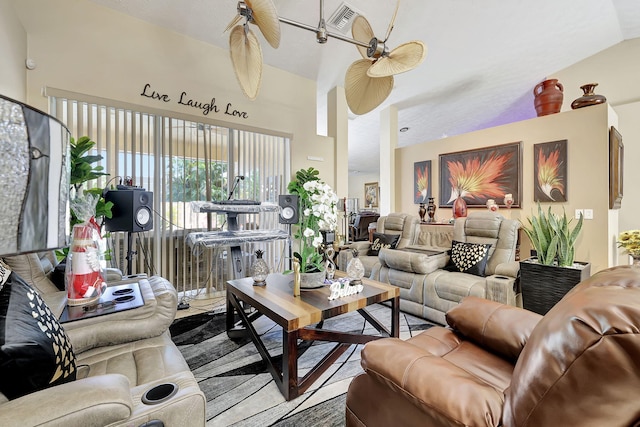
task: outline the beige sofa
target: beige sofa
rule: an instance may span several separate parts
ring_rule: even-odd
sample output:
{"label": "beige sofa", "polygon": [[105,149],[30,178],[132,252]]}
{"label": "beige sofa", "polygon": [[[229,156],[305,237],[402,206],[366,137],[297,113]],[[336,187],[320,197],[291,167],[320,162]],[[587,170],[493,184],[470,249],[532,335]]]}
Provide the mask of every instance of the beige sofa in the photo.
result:
{"label": "beige sofa", "polygon": [[[400,235],[396,249],[401,249],[415,244],[419,233],[419,227],[420,223],[419,218],[405,213],[390,213],[389,215],[381,217],[377,220],[377,224],[376,233],[395,235]],[[374,266],[379,263],[378,255],[367,255],[372,243],[368,241],[361,241],[350,244],[348,248],[344,248],[338,253],[337,264],[339,270],[346,271],[348,263],[353,258],[352,251],[353,249],[357,250],[360,258],[365,268],[365,276],[369,276]]]}
{"label": "beige sofa", "polygon": [[[71,342],[76,357],[77,377],[74,381],[50,387],[10,400],[0,394],[0,426],[143,426],[204,426],[206,400],[186,362],[171,339],[168,329],[176,314],[177,292],[170,282],[160,277],[138,276],[128,280],[108,283],[112,286],[134,281],[138,283],[144,300],[144,306],[121,312],[61,324]],[[37,255],[22,255],[5,259],[14,272],[22,270],[32,281],[36,276],[39,281],[28,283],[36,288],[53,313],[58,316],[66,304],[66,292],[48,287],[39,270]]]}
{"label": "beige sofa", "polygon": [[471,212],[468,217],[456,219],[453,229],[453,241],[475,244],[490,244],[483,276],[457,271],[449,265],[450,257],[442,248],[414,245],[402,250],[382,249],[378,257],[378,263],[373,267],[370,278],[400,287],[400,304],[401,310],[441,324],[445,324],[445,313],[456,305],[466,296],[471,295],[496,301],[511,305],[521,305],[516,287],[519,265],[515,258],[520,223],[515,220],[506,219],[502,215],[487,211]]}

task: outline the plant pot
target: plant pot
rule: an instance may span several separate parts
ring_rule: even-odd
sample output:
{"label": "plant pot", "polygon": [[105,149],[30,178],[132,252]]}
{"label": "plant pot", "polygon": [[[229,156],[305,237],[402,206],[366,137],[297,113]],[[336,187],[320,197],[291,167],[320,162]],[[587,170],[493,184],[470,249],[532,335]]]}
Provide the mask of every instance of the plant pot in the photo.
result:
{"label": "plant pot", "polygon": [[322,270],[323,271],[308,273],[300,273],[300,289],[312,289],[319,288],[324,286],[324,282],[326,275],[326,271]]}
{"label": "plant pot", "polygon": [[523,308],[544,315],[570,290],[576,285],[582,281],[590,277],[590,263],[582,262],[574,262],[575,267],[562,267],[551,265],[543,265],[538,263],[537,258],[533,257],[520,262],[520,282],[522,294]]}

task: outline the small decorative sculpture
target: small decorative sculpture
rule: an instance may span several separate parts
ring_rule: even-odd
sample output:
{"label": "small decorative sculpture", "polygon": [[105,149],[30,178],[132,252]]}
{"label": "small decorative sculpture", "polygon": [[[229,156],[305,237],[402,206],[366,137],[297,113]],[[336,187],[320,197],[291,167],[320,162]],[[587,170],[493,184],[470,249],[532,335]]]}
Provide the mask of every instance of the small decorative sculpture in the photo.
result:
{"label": "small decorative sculpture", "polygon": [[486,203],[487,208],[491,211],[493,212],[497,212],[499,208],[499,207],[495,201],[494,199],[488,199]]}
{"label": "small decorative sculpture", "polygon": [[512,206],[514,202],[514,201],[513,197],[511,193],[507,193],[509,194],[505,194],[504,199],[504,203],[509,210]]}
{"label": "small decorative sculpture", "polygon": [[333,246],[327,246],[324,252],[325,256],[325,261],[326,279],[333,280],[336,269],[336,266],[333,260],[335,255],[335,251]]}

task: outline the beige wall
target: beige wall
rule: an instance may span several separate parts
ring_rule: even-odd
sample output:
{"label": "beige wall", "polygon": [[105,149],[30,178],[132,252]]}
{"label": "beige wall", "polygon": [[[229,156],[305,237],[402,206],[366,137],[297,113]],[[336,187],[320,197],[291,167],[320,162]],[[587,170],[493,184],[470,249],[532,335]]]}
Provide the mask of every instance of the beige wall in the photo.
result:
{"label": "beige wall", "polygon": [[[85,0],[58,0],[54,3],[37,0],[12,0],[13,4],[28,34],[28,54],[38,62],[38,68],[27,73],[27,103],[47,111],[47,99],[40,93],[45,86],[119,101],[194,117],[201,121],[219,125],[253,130],[292,137],[291,161],[293,171],[308,165],[307,156],[326,158],[322,164],[314,162],[313,166],[320,170],[323,180],[334,186],[333,139],[316,135],[316,82],[264,65],[261,91],[256,101],[250,101],[242,93],[236,80],[227,50],[218,48],[97,5]],[[189,98],[207,104],[213,97],[221,112],[203,115],[201,110],[177,103],[184,90]],[[151,90],[168,95],[170,103],[140,96],[146,83],[151,84]],[[248,113],[248,120],[225,114],[227,104],[231,104],[231,109]]]}
{"label": "beige wall", "polygon": [[9,0],[0,0],[0,58],[2,58],[2,64],[0,67],[0,94],[24,102],[26,99],[26,74],[25,61],[27,57],[27,35],[18,18]]}
{"label": "beige wall", "polygon": [[[502,210],[501,213],[526,223],[526,217],[532,214],[536,206],[533,200],[533,144],[568,139],[568,169],[567,186],[568,203],[543,204],[543,208],[551,205],[554,212],[561,214],[564,208],[571,217],[577,209],[594,209],[594,219],[584,223],[583,231],[577,243],[576,260],[592,262],[592,273],[607,267],[615,247],[609,232],[608,186],[608,131],[609,121],[615,118],[615,113],[605,104],[528,120],[426,143],[398,149],[396,153],[396,175],[400,190],[396,192],[396,204],[404,212],[417,214],[417,208],[413,201],[412,187],[413,179],[413,165],[415,161],[432,160],[432,178],[434,185],[432,192],[437,204],[441,202],[439,192],[439,154],[514,142],[522,140],[522,209]],[[437,207],[436,218],[448,220],[452,215],[451,209]],[[523,242],[521,253],[525,256],[529,251],[528,242]]]}
{"label": "beige wall", "polygon": [[[623,201],[621,209],[612,211],[611,215],[617,217],[619,230],[640,229],[640,221],[637,214],[640,208],[640,186],[634,184],[640,182],[640,168],[635,166],[635,161],[640,158],[640,86],[637,81],[640,74],[640,37],[622,42],[556,73],[554,77],[564,84],[564,96],[563,110],[570,110],[571,102],[583,93],[580,86],[586,83],[597,82],[596,93],[606,96],[619,118],[618,124],[613,123],[622,135],[625,153]],[[620,263],[628,263],[628,256],[620,254]]]}
{"label": "beige wall", "polygon": [[379,174],[350,174],[349,177],[349,198],[358,198],[359,200],[358,204],[360,209],[364,209],[369,207],[364,205],[364,184],[372,182],[379,182]]}

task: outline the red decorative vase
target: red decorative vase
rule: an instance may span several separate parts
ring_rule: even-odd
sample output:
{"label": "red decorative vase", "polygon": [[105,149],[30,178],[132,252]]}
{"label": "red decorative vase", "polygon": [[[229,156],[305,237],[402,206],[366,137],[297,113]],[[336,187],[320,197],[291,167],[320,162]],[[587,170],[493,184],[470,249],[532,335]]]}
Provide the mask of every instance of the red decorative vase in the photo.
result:
{"label": "red decorative vase", "polygon": [[534,104],[538,117],[560,112],[563,100],[563,85],[556,79],[548,79],[535,86],[533,91],[534,95]]}
{"label": "red decorative vase", "polygon": [[465,201],[463,198],[459,196],[454,200],[453,207],[453,214],[454,218],[465,217],[467,216],[467,206]]}

